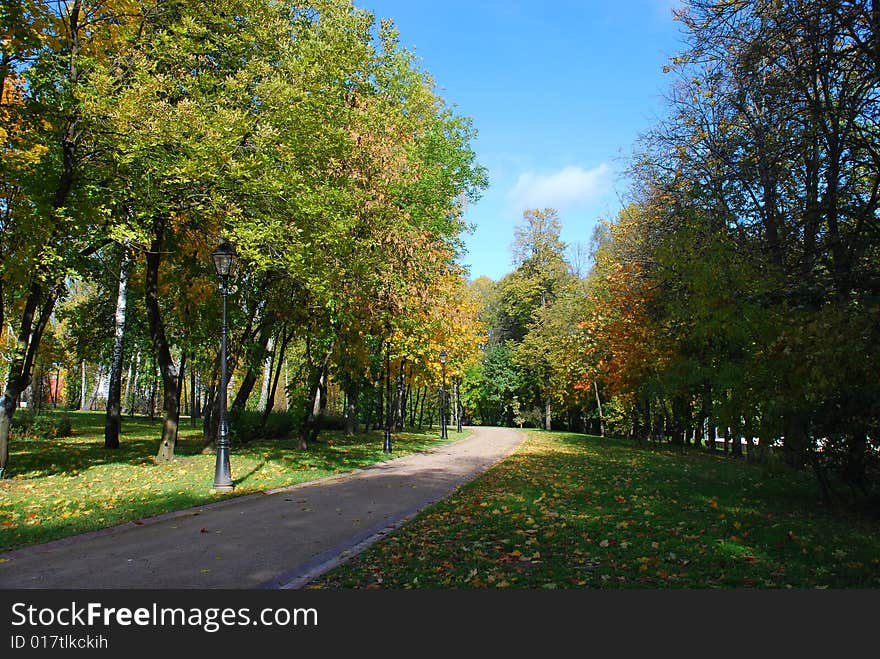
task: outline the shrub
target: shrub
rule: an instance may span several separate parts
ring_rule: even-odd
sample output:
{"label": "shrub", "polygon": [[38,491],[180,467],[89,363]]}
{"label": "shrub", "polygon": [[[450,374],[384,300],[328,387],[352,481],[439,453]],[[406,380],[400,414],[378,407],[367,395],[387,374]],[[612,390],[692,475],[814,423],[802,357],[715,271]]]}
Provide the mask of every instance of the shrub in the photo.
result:
{"label": "shrub", "polygon": [[295,419],[292,414],[285,412],[273,412],[268,415],[265,424],[261,427],[262,413],[254,410],[238,410],[229,412],[228,417],[230,439],[234,442],[245,443],[252,440],[261,438],[272,439],[279,439],[286,438],[295,426]]}
{"label": "shrub", "polygon": [[36,415],[33,409],[26,408],[17,410],[13,416],[11,422],[11,429],[23,432],[29,431],[33,425]]}
{"label": "shrub", "polygon": [[67,437],[71,435],[72,431],[72,422],[70,416],[64,412],[55,417],[56,433],[55,437]]}
{"label": "shrub", "polygon": [[345,430],[345,416],[329,413],[324,415],[322,426],[322,430]]}
{"label": "shrub", "polygon": [[69,436],[72,430],[72,424],[69,416],[65,413],[56,415],[45,413],[41,414],[31,409],[18,410],[13,417],[11,427],[20,433],[30,435],[42,439],[50,439]]}
{"label": "shrub", "polygon": [[271,412],[268,417],[263,432],[263,437],[273,439],[282,439],[287,437],[295,427],[295,420],[293,415],[287,412]]}
{"label": "shrub", "polygon": [[227,417],[229,428],[230,440],[235,443],[245,443],[261,436],[260,421],[261,413],[250,410],[229,410]]}

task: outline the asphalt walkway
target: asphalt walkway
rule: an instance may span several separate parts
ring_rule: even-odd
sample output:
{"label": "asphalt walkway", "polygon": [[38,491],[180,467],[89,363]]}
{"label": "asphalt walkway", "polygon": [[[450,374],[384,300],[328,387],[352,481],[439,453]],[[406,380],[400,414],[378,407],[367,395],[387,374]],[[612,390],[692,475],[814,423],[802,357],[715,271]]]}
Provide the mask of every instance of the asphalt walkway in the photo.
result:
{"label": "asphalt walkway", "polygon": [[425,507],[441,499],[511,453],[525,437],[513,429],[473,427],[470,437],[424,453],[402,457],[349,473],[260,494],[248,495],[2,554],[0,558],[0,589],[28,588],[55,589],[231,589],[298,588],[378,540]]}

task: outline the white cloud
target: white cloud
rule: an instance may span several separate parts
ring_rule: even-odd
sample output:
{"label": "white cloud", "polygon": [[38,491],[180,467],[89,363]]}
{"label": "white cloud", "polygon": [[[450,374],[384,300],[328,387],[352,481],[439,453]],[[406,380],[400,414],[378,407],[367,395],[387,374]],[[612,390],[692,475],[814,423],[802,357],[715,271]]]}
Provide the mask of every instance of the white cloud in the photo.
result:
{"label": "white cloud", "polygon": [[508,194],[508,198],[517,211],[533,208],[551,207],[561,211],[598,199],[611,190],[612,186],[609,167],[603,163],[596,167],[588,170],[578,166],[568,166],[554,173],[548,174],[540,174],[533,172],[527,172],[520,175],[514,187]]}

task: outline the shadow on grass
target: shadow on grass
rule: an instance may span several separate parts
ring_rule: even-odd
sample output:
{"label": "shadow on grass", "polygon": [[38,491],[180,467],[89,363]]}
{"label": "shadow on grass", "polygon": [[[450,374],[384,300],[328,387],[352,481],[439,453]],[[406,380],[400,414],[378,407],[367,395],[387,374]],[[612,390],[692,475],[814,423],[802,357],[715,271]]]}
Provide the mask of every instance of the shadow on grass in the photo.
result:
{"label": "shadow on grass", "polygon": [[[233,444],[231,458],[236,490],[233,494],[217,495],[210,490],[214,456],[205,453],[201,430],[181,426],[174,462],[155,464],[162,422],[139,417],[124,420],[120,449],[110,450],[103,447],[103,413],[71,413],[75,434],[70,437],[47,440],[18,436],[12,438],[9,478],[0,481],[0,552],[180,509],[200,505],[222,498],[277,488],[359,468],[388,458],[382,451],[382,432],[375,432],[348,437],[338,432],[326,432],[324,440],[300,451],[296,439],[264,440]],[[435,434],[427,433],[397,433],[393,458],[441,444]]]}
{"label": "shadow on grass", "polygon": [[[159,443],[158,437],[149,439],[122,435],[120,448],[114,449],[104,449],[103,439],[72,437],[47,440],[17,436],[11,437],[10,463],[9,476],[22,478],[39,478],[51,475],[74,475],[91,467],[112,464],[146,465],[153,464]],[[199,455],[204,445],[200,438],[179,437],[175,451],[176,455],[183,456]]]}
{"label": "shadow on grass", "polygon": [[185,510],[210,503],[204,494],[179,492],[155,495],[146,503],[134,500],[122,500],[118,508],[105,510],[94,507],[93,514],[79,519],[64,519],[57,517],[42,518],[39,524],[12,527],[4,530],[0,546],[0,551],[13,550],[40,543],[56,540],[83,533],[92,532],[126,523],[136,523],[140,520],[173,511]]}

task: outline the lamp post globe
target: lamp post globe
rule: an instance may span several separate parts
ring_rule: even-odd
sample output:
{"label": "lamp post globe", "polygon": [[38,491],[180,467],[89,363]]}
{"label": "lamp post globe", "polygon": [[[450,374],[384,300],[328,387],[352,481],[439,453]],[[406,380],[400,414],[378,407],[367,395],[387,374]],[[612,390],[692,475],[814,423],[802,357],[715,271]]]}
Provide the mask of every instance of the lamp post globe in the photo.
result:
{"label": "lamp post globe", "polygon": [[230,450],[229,431],[227,413],[227,384],[228,380],[227,365],[227,298],[229,290],[229,278],[235,259],[234,249],[228,241],[224,241],[212,254],[213,259],[220,282],[220,288],[222,296],[222,315],[220,361],[221,370],[219,391],[220,397],[220,410],[213,490],[219,492],[228,492],[233,490],[234,486],[231,475],[229,454]]}
{"label": "lamp post globe", "polygon": [[223,283],[227,277],[228,278],[231,273],[235,258],[235,254],[234,247],[228,241],[224,241],[213,251],[212,256],[217,274]]}

